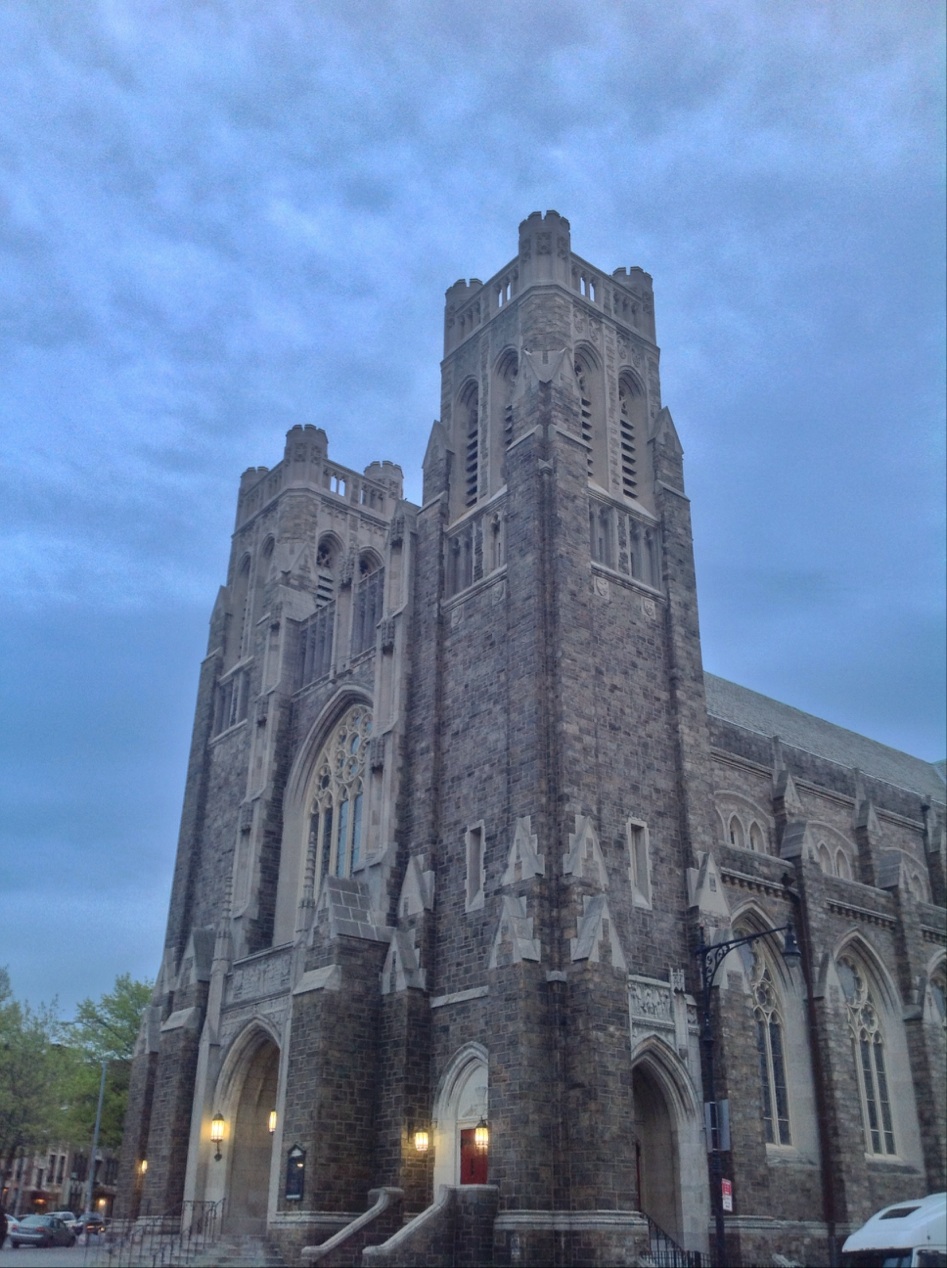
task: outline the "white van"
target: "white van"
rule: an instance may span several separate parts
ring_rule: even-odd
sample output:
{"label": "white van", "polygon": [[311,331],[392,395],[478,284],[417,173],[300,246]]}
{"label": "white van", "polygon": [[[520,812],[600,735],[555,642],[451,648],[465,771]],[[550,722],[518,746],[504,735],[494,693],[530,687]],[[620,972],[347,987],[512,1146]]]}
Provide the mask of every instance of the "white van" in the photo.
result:
{"label": "white van", "polygon": [[842,1248],[842,1268],[947,1268],[947,1192],[916,1199],[903,1201],[887,1207],[876,1213],[859,1229],[848,1237]]}

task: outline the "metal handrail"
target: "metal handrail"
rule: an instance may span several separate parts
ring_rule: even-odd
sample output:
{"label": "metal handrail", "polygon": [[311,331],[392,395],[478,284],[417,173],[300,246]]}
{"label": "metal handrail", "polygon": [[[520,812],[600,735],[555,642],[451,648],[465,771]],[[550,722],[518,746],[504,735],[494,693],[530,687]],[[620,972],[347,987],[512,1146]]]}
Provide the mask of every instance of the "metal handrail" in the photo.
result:
{"label": "metal handrail", "polygon": [[101,1236],[94,1262],[107,1268],[166,1268],[210,1248],[219,1240],[224,1203],[222,1199],[217,1201],[185,1201],[179,1213],[141,1216],[134,1220],[114,1221]]}
{"label": "metal handrail", "polygon": [[650,1256],[655,1268],[702,1268],[709,1263],[709,1259],[698,1251],[689,1251],[683,1248],[645,1212],[643,1212],[647,1221],[649,1233]]}

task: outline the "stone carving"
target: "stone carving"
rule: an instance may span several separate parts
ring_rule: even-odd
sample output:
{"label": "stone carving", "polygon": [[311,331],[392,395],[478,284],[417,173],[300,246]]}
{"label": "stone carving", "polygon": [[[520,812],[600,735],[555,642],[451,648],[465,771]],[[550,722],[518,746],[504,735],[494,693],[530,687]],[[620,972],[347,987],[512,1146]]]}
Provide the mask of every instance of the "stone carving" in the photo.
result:
{"label": "stone carving", "polygon": [[502,907],[488,962],[489,969],[506,967],[524,960],[539,962],[541,958],[540,940],[533,938],[533,918],[527,915],[526,899],[506,894],[502,900]]}
{"label": "stone carving", "polygon": [[531,816],[517,817],[513,842],[509,851],[507,867],[500,882],[504,885],[510,885],[545,874],[544,857],[537,852],[538,837],[531,833]]}
{"label": "stone carving", "polygon": [[645,978],[633,977],[629,981],[629,995],[630,1009],[632,1017],[645,1018],[653,1022],[661,1022],[669,1027],[673,1026],[671,985]]}
{"label": "stone carving", "polygon": [[398,917],[402,920],[433,910],[435,878],[433,870],[426,870],[426,854],[414,855],[409,859],[398,902]]}
{"label": "stone carving", "polygon": [[420,963],[418,950],[415,945],[416,930],[412,929],[407,931],[397,931],[393,934],[381,975],[381,993],[385,995],[399,992],[409,988],[426,989],[426,974]]}
{"label": "stone carving", "polygon": [[588,882],[603,890],[607,888],[607,874],[596,831],[590,819],[586,816],[577,815],[575,819],[576,830],[569,838],[569,850],[563,857],[563,873]]}
{"label": "stone carving", "polygon": [[459,1121],[472,1121],[488,1115],[488,1088],[485,1083],[466,1088],[460,1103],[457,1116]]}
{"label": "stone carving", "polygon": [[371,737],[369,744],[369,765],[371,770],[379,770],[384,768],[386,756],[387,736],[383,734],[379,734]]}
{"label": "stone carving", "polygon": [[578,925],[577,936],[570,940],[571,957],[573,962],[586,960],[596,963],[606,960],[624,972],[628,971],[626,961],[604,894],[583,897],[583,912]]}
{"label": "stone carving", "polygon": [[234,964],[229,980],[226,995],[226,1002],[257,999],[289,990],[290,983],[291,961],[289,950],[283,950]]}

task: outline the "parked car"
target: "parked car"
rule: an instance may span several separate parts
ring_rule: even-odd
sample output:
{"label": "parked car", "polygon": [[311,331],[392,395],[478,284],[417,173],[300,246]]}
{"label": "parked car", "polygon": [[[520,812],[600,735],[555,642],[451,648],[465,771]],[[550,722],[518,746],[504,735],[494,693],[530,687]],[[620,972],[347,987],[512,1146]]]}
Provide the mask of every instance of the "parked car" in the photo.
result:
{"label": "parked car", "polygon": [[74,1231],[78,1231],[73,1227],[77,1222],[77,1217],[73,1212],[66,1210],[58,1210],[47,1213],[53,1216],[60,1219],[69,1227]]}
{"label": "parked car", "polygon": [[73,1246],[76,1242],[76,1233],[55,1215],[34,1215],[27,1216],[18,1222],[16,1229],[10,1236],[11,1247],[16,1248],[22,1245],[31,1245],[43,1247],[64,1246]]}
{"label": "parked car", "polygon": [[84,1212],[76,1222],[74,1226],[76,1233],[98,1234],[104,1230],[106,1226],[106,1220],[97,1212]]}
{"label": "parked car", "polygon": [[15,1231],[19,1224],[18,1218],[14,1217],[12,1213],[8,1212],[6,1213],[7,1223],[7,1233],[11,1234]]}

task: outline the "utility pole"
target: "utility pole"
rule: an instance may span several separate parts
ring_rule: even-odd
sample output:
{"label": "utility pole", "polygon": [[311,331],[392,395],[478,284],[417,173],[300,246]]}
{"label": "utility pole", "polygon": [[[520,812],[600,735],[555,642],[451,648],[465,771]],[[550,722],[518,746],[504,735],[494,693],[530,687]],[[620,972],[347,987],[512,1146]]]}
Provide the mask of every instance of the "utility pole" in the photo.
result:
{"label": "utility pole", "polygon": [[101,1064],[101,1074],[96,1115],[89,1163],[85,1204],[84,1211],[90,1213],[93,1209],[92,1203],[93,1199],[96,1161],[95,1157],[97,1152],[103,1105],[107,1066],[107,1059],[103,1058]]}

